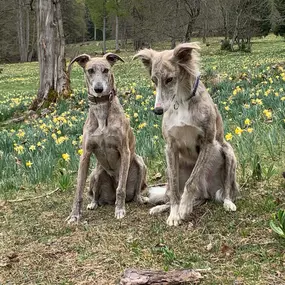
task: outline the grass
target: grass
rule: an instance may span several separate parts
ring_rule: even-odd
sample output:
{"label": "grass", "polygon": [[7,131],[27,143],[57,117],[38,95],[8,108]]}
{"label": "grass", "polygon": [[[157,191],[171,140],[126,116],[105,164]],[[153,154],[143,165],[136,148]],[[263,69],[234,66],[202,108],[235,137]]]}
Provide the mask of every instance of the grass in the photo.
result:
{"label": "grass", "polygon": [[[1,125],[0,130],[0,215],[1,228],[0,251],[0,284],[115,284],[124,269],[131,267],[169,270],[175,268],[210,268],[201,284],[285,284],[284,267],[285,262],[284,239],[278,237],[268,226],[274,212],[285,205],[285,184],[280,172],[284,171],[285,107],[285,69],[282,53],[285,44],[282,39],[271,36],[264,39],[256,39],[253,44],[253,54],[227,53],[219,50],[219,39],[210,39],[210,47],[203,46],[201,63],[203,79],[220,110],[224,120],[226,137],[233,145],[239,162],[238,179],[241,186],[241,196],[237,203],[238,209],[237,213],[225,213],[220,204],[210,202],[195,210],[190,222],[174,229],[166,226],[166,215],[155,217],[148,216],[148,206],[127,205],[127,217],[121,222],[113,220],[114,208],[110,206],[100,208],[93,212],[84,211],[81,225],[67,226],[63,220],[68,216],[72,202],[80,149],[82,126],[86,117],[86,92],[81,68],[75,65],[72,72],[73,93],[70,99],[56,103],[49,114],[36,119],[13,125]],[[149,183],[156,182],[157,173],[161,173],[161,182],[165,179],[164,143],[161,136],[161,118],[154,116],[151,111],[154,102],[153,87],[146,72],[138,61],[131,61],[134,52],[124,52],[120,53],[127,63],[115,66],[115,76],[121,101],[134,129],[137,141],[137,152],[143,156],[148,168]],[[3,65],[3,72],[0,76],[0,123],[24,111],[36,94],[38,86],[38,63]],[[75,53],[99,51],[99,47],[92,43],[84,46],[69,46],[67,52],[71,58]],[[19,203],[10,203],[5,200],[37,196],[57,188],[61,190],[48,197]],[[220,82],[213,84],[217,73],[220,77]]]}

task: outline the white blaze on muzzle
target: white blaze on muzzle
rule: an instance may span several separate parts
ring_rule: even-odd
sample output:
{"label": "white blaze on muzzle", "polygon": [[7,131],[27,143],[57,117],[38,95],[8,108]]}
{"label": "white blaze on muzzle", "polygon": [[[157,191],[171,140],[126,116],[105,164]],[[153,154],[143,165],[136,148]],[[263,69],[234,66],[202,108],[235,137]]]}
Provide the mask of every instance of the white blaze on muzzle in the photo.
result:
{"label": "white blaze on muzzle", "polygon": [[156,94],[155,104],[154,108],[162,108],[161,96],[160,91],[157,87]]}

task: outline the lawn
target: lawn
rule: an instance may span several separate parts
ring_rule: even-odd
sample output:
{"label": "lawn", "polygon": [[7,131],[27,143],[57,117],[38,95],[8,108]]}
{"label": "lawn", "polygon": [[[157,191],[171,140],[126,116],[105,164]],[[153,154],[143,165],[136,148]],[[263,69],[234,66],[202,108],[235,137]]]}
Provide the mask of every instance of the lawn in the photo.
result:
{"label": "lawn", "polygon": [[[285,62],[284,57],[285,45],[283,39],[270,36],[264,39],[254,39],[252,53],[228,53],[219,50],[219,39],[211,39],[209,46],[202,45],[201,56],[201,66],[202,78],[219,109],[224,121],[226,139],[233,145],[238,161],[238,180],[241,190],[236,213],[225,213],[222,206],[214,202],[210,202],[193,211],[190,222],[174,229],[166,226],[166,213],[156,217],[148,215],[149,206],[127,205],[127,215],[121,222],[114,219],[114,207],[102,207],[93,212],[84,211],[81,224],[74,226],[66,225],[65,218],[69,215],[74,193],[74,187],[81,149],[82,129],[88,108],[82,69],[74,64],[71,79],[73,91],[69,99],[61,100],[50,107],[47,114],[28,119],[20,124],[8,123],[10,119],[22,114],[27,108],[36,94],[38,86],[38,63],[29,63],[0,65],[3,70],[0,74],[0,260],[0,284],[115,284],[123,270],[130,267],[153,269],[193,268],[206,269],[202,284],[285,284],[285,241],[272,232],[268,224],[276,210],[285,207],[285,181],[281,174],[285,169]],[[161,134],[161,118],[154,115],[151,109],[154,102],[154,88],[140,61],[131,61],[134,52],[124,50],[120,55],[126,62],[115,65],[114,70],[119,95],[126,114],[130,119],[137,141],[137,152],[142,155],[148,167],[148,184],[165,182],[165,165],[164,144]],[[71,57],[82,52],[93,54],[101,48],[94,43],[67,46],[67,55]],[[158,44],[156,48],[163,48],[165,44]],[[93,158],[92,167],[97,162]]]}

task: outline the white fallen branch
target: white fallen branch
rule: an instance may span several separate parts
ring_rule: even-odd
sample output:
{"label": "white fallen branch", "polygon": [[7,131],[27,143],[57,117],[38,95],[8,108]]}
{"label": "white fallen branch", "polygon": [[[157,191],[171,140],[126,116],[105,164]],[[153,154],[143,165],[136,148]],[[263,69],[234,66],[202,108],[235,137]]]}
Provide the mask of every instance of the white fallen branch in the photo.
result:
{"label": "white fallen branch", "polygon": [[194,270],[190,269],[178,270],[173,270],[168,272],[160,271],[142,270],[130,269],[126,269],[121,279],[119,284],[122,285],[174,285],[185,284],[186,281],[188,285],[189,284],[198,284],[203,277],[200,272],[210,271],[208,269],[200,269]]}

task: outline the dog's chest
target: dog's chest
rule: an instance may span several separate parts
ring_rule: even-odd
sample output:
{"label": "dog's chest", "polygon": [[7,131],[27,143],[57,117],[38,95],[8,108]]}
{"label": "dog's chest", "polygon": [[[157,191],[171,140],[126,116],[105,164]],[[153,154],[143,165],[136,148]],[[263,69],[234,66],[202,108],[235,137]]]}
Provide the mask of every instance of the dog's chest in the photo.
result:
{"label": "dog's chest", "polygon": [[120,161],[120,154],[117,146],[119,145],[117,141],[116,136],[111,136],[107,129],[99,130],[97,129],[94,134],[90,136],[88,145],[92,152],[95,154],[96,158],[106,171],[112,176],[116,176],[117,174],[116,170],[119,169]]}
{"label": "dog's chest", "polygon": [[185,156],[197,157],[198,153],[199,143],[199,139],[203,136],[204,132],[198,125],[196,119],[192,114],[188,107],[181,104],[177,110],[171,109],[165,113],[163,120],[163,130],[164,136],[172,139],[181,154]]}

